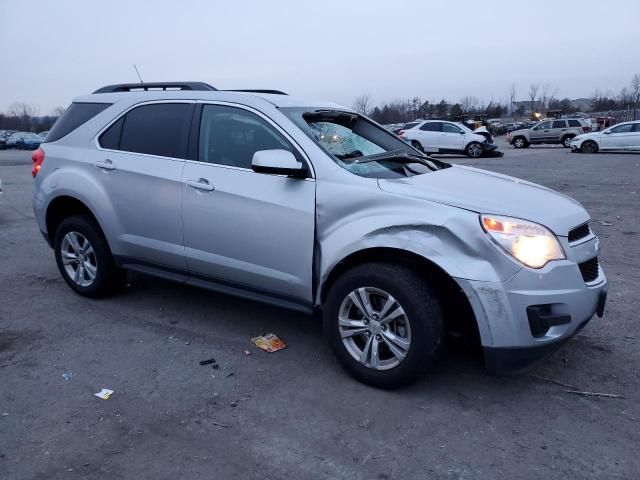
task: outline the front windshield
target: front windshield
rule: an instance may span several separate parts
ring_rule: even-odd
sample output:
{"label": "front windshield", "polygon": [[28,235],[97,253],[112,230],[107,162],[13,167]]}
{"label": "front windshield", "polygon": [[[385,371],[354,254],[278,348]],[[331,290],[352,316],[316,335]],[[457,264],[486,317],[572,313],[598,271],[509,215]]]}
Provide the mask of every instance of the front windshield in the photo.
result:
{"label": "front windshield", "polygon": [[335,110],[316,110],[305,108],[281,108],[280,110],[286,115],[326,152],[338,165],[356,175],[374,178],[400,178],[423,174],[450,165],[433,160],[435,168],[429,168],[420,157],[428,158],[408,144],[386,130],[377,126],[365,118],[355,113]]}

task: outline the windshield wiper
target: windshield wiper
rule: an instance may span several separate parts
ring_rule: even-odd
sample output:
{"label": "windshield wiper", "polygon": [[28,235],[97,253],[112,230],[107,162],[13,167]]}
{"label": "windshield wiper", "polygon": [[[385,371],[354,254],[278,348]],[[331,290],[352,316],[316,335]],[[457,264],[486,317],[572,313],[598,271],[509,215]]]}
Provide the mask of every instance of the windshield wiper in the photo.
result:
{"label": "windshield wiper", "polygon": [[449,165],[439,160],[433,159],[429,157],[415,154],[410,154],[405,150],[399,149],[361,157],[357,157],[359,158],[352,163],[358,164],[382,161],[394,161],[404,163],[413,162],[422,164],[433,171],[445,168]]}

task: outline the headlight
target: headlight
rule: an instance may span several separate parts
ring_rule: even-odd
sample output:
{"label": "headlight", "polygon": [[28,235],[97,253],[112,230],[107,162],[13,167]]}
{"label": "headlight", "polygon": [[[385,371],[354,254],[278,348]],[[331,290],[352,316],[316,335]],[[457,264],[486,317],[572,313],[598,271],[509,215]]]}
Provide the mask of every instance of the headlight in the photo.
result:
{"label": "headlight", "polygon": [[546,265],[549,261],[565,259],[565,254],[555,235],[544,226],[521,219],[489,215],[481,215],[481,223],[483,228],[499,246],[523,264],[532,268],[539,269]]}

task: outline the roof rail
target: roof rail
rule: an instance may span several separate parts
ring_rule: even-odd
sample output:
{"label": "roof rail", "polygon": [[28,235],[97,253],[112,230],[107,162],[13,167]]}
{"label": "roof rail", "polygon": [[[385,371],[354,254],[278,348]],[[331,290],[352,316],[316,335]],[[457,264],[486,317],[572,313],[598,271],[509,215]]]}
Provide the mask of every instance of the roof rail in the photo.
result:
{"label": "roof rail", "polygon": [[214,91],[218,89],[204,82],[151,82],[149,83],[133,83],[109,85],[101,88],[93,92],[94,94],[103,93],[126,92],[136,91],[163,90],[180,90],[203,91]]}
{"label": "roof rail", "polygon": [[288,95],[288,94],[284,92],[279,90],[265,89],[231,89],[229,90],[225,90],[223,91],[239,92],[258,93],[267,94]]}

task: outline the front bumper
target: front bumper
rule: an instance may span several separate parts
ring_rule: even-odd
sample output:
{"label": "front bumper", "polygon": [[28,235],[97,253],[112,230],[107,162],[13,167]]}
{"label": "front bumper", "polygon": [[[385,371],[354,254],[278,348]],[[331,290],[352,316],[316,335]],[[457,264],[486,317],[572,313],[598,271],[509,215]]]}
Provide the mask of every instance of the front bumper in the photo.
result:
{"label": "front bumper", "polygon": [[553,352],[585,326],[596,313],[602,317],[606,300],[608,284],[601,266],[597,278],[590,283],[585,282],[576,263],[568,260],[551,262],[540,270],[524,268],[504,283],[498,283],[456,279],[467,296],[476,318],[484,352],[486,368],[489,373],[499,374],[512,373],[524,369]]}

